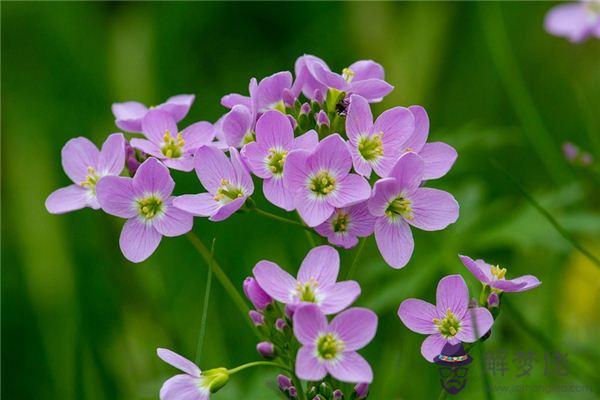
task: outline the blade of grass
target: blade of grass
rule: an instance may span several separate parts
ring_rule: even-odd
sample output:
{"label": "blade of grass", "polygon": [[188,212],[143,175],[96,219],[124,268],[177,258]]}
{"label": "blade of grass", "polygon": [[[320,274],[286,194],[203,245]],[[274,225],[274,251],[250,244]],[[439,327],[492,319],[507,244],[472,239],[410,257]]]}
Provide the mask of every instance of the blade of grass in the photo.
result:
{"label": "blade of grass", "polygon": [[558,233],[570,243],[573,247],[579,251],[597,266],[600,268],[600,260],[593,254],[577,241],[577,239],[572,235],[545,209],[541,205],[533,196],[529,194],[517,180],[496,160],[492,159],[491,162],[493,166],[503,173],[516,188],[537,211],[548,220]]}
{"label": "blade of grass", "polygon": [[[207,269],[207,279],[206,283],[202,314],[201,317],[201,321],[195,360],[197,365],[200,364],[204,340],[206,332],[207,317],[208,311],[208,307],[212,282],[212,267]],[[214,263],[214,258],[215,238],[213,238],[211,249],[211,259],[208,263]]]}
{"label": "blade of grass", "polygon": [[361,237],[359,246],[355,254],[354,258],[350,267],[346,275],[346,280],[350,280],[354,276],[358,262],[359,259],[361,255],[366,242],[367,242],[368,237],[366,238],[362,238]]}

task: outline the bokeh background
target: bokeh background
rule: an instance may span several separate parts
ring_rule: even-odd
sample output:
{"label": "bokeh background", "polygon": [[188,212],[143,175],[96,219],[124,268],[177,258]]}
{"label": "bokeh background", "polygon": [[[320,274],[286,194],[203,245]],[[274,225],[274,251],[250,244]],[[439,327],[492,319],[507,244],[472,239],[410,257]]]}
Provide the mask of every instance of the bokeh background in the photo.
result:
{"label": "bokeh background", "polygon": [[[356,304],[374,309],[381,318],[377,337],[363,352],[375,369],[372,399],[436,399],[440,391],[437,369],[422,358],[419,349],[423,337],[406,329],[395,315],[399,303],[407,297],[434,298],[437,281],[447,273],[462,273],[474,293],[479,286],[457,259],[458,252],[508,266],[511,276],[533,273],[543,281],[541,288],[508,298],[527,324],[504,309],[485,347],[489,356],[506,349],[508,370],[489,374],[493,384],[531,386],[494,395],[503,399],[531,399],[596,398],[586,388],[598,383],[600,312],[600,270],[562,238],[490,161],[495,158],[583,245],[600,255],[600,229],[598,167],[576,168],[564,161],[560,143],[571,140],[600,159],[600,40],[577,45],[544,33],[543,16],[553,3],[185,3],[2,3],[2,397],[8,399],[156,399],[162,381],[176,372],[154,356],[157,346],[168,347],[193,359],[199,330],[207,267],[184,237],[165,240],[151,258],[138,266],[127,262],[118,251],[118,235],[122,221],[89,209],[62,216],[49,215],[44,208],[45,197],[56,188],[70,183],[60,168],[60,149],[69,138],[82,135],[98,143],[115,130],[110,103],[135,99],[153,105],[176,93],[195,93],[198,97],[186,121],[215,120],[225,112],[218,99],[229,92],[246,92],[249,79],[292,69],[295,58],[304,53],[318,55],[337,71],[356,60],[369,57],[383,64],[394,91],[376,108],[377,112],[396,105],[422,104],[430,112],[432,140],[444,140],[457,148],[460,157],[451,173],[433,184],[455,194],[462,208],[459,222],[442,232],[415,232],[416,248],[412,261],[401,271],[385,266],[372,239],[367,243],[356,277],[364,291]],[[196,219],[194,230],[207,243],[216,238],[216,257],[238,287],[257,261],[267,258],[294,272],[309,248],[303,232],[245,213],[218,224]],[[218,282],[213,281],[202,367],[234,366],[255,359],[255,338]],[[251,369],[239,374],[214,398],[221,399],[277,399],[272,370]],[[466,389],[457,397],[475,400],[483,396],[480,370],[474,362]],[[566,374],[544,367],[548,348],[566,353],[570,368]],[[530,376],[520,378],[515,354],[532,351],[537,357]],[[198,191],[199,186],[193,174],[175,173],[178,194]],[[559,384],[586,386],[578,392],[562,392],[551,386]],[[356,249],[342,253],[342,270],[348,268]],[[276,213],[259,195],[257,202]]]}

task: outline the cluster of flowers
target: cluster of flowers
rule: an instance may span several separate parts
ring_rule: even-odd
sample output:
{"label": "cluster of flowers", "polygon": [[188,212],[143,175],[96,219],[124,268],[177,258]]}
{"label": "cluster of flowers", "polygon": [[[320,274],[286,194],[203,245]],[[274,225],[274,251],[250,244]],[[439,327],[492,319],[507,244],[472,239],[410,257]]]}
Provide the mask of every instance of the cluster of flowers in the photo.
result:
{"label": "cluster of flowers", "polygon": [[[113,104],[117,126],[123,130],[144,135],[126,141],[122,134],[111,134],[100,150],[85,138],[72,139],[62,149],[63,168],[74,184],[51,194],[45,203],[49,212],[62,213],[88,206],[127,219],[120,238],[120,246],[126,258],[134,262],[143,261],[154,252],[163,236],[178,236],[192,229],[193,216],[207,217],[212,221],[222,221],[241,209],[252,209],[254,186],[251,173],[262,180],[262,190],[268,201],[286,211],[297,211],[305,225],[338,246],[352,248],[360,238],[374,234],[383,258],[394,268],[404,267],[411,257],[414,245],[410,226],[430,231],[443,229],[458,219],[458,204],[450,193],[422,186],[425,181],[441,177],[449,171],[457,156],[453,147],[441,142],[427,143],[429,123],[425,110],[421,106],[395,107],[382,113],[374,122],[369,103],[379,101],[393,89],[385,82],[383,68],[373,61],[358,61],[339,74],[332,72],[322,60],[312,56],[303,56],[296,61],[296,81],[289,72],[277,73],[260,81],[250,80],[249,96],[231,94],[223,97],[222,104],[231,109],[214,124],[202,120],[179,131],[177,123],[185,117],[194,99],[191,95],[174,96],[157,107],[149,108],[137,102]],[[206,193],[172,196],[174,185],[167,168],[185,171],[195,170]],[[125,164],[133,177],[119,177]]]}

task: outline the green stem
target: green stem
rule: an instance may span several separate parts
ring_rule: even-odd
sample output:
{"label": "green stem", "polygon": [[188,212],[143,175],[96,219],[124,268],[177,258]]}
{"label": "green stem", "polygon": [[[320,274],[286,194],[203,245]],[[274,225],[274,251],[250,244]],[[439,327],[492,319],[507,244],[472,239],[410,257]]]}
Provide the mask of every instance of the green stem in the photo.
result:
{"label": "green stem", "polygon": [[485,361],[485,355],[484,346],[482,342],[479,347],[479,365],[483,381],[484,395],[487,400],[493,400],[493,394],[490,381],[488,374],[486,370]]}
{"label": "green stem", "polygon": [[352,263],[346,275],[346,280],[350,280],[354,276],[358,262],[366,242],[367,242],[367,238],[360,238],[360,243],[355,255]]}
{"label": "green stem", "polygon": [[265,217],[272,219],[276,221],[285,223],[293,225],[310,231],[310,228],[303,224],[297,221],[292,220],[287,218],[276,215],[264,210],[254,207],[253,210],[258,214]]}
{"label": "green stem", "polygon": [[232,375],[236,373],[245,369],[254,367],[259,366],[271,366],[279,368],[289,373],[293,373],[292,372],[287,366],[274,362],[266,361],[254,361],[256,362],[252,362],[244,364],[234,368],[227,371],[230,375]]}
{"label": "green stem", "polygon": [[[201,358],[204,339],[206,332],[206,327],[209,301],[212,282],[212,268],[208,268],[207,273],[207,277],[204,300],[202,313],[201,320],[200,330],[198,339],[196,355],[196,364],[200,364]],[[214,253],[215,239],[213,238],[211,249],[211,259],[210,264],[214,263]]]}
{"label": "green stem", "polygon": [[568,241],[573,247],[579,251],[590,260],[598,267],[600,267],[600,260],[593,254],[579,243],[566,229],[562,227],[554,217],[536,201],[508,171],[501,165],[496,160],[492,159],[491,161],[492,165],[502,172],[513,184],[518,190],[540,214],[546,218],[560,235]]}
{"label": "green stem", "polygon": [[447,398],[448,393],[443,387],[438,397],[438,400],[443,400]]}
{"label": "green stem", "polygon": [[207,263],[214,274],[224,288],[243,316],[244,319],[256,336],[260,339],[260,335],[256,327],[248,317],[248,314],[250,310],[243,298],[231,281],[216,261],[212,262],[211,254],[204,244],[193,232],[190,232],[186,235],[188,239]]}

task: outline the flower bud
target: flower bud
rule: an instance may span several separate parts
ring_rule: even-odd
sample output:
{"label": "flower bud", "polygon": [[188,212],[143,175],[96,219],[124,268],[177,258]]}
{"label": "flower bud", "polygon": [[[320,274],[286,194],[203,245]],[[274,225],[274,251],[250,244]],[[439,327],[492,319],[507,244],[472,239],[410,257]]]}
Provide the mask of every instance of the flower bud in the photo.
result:
{"label": "flower bud", "polygon": [[359,383],[354,387],[354,391],[356,394],[356,398],[359,400],[361,399],[365,399],[368,395],[369,391],[369,384],[367,383]]}
{"label": "flower bud", "polygon": [[328,117],[326,113],[322,110],[321,110],[315,115],[315,119],[318,127],[320,127],[324,125],[328,127],[330,126],[330,122]]}
{"label": "flower bud", "polygon": [[288,393],[291,398],[297,398],[297,391],[295,387],[294,386],[290,386],[288,390]]}
{"label": "flower bud", "polygon": [[304,102],[300,108],[299,114],[302,115],[307,115],[310,113],[311,109],[310,104],[305,102],[305,104]]}
{"label": "flower bud", "polygon": [[258,352],[262,357],[267,358],[267,359],[274,358],[275,354],[275,350],[274,345],[270,342],[264,341],[257,344],[256,348]]}
{"label": "flower bud", "polygon": [[245,279],[243,285],[243,289],[247,297],[252,303],[257,310],[262,310],[266,307],[273,302],[273,299],[263,290],[255,279],[251,277]]}
{"label": "flower bud", "polygon": [[282,391],[286,391],[288,389],[292,386],[292,382],[290,378],[282,374],[279,374],[277,378],[279,386],[279,387]]}
{"label": "flower bud", "polygon": [[292,115],[288,114],[286,115],[291,124],[293,129],[297,129],[295,128],[299,125],[298,124],[296,120]]}
{"label": "flower bud", "polygon": [[488,297],[487,302],[488,308],[495,308],[499,307],[500,299],[498,293],[494,292],[492,292]]}
{"label": "flower bud", "polygon": [[296,99],[293,95],[291,91],[291,90],[287,88],[283,90],[282,95],[282,99],[286,108],[293,108]]}
{"label": "flower bud", "polygon": [[336,389],[333,393],[333,397],[331,397],[335,400],[341,400],[343,397],[343,393],[340,389]]}
{"label": "flower bud", "polygon": [[286,326],[287,325],[284,319],[280,318],[278,318],[275,323],[275,327],[278,331],[282,332]]}
{"label": "flower bud", "polygon": [[325,97],[323,93],[320,89],[316,89],[314,92],[313,99],[316,103],[323,104],[325,100]]}
{"label": "flower bud", "polygon": [[261,326],[265,323],[263,314],[257,311],[253,310],[251,310],[250,312],[249,310],[249,315],[252,321],[255,325],[256,326]]}

